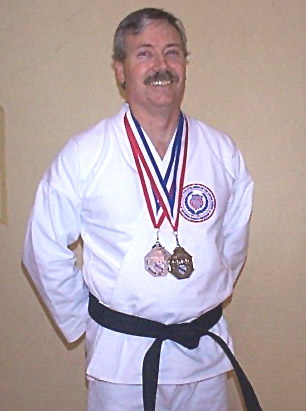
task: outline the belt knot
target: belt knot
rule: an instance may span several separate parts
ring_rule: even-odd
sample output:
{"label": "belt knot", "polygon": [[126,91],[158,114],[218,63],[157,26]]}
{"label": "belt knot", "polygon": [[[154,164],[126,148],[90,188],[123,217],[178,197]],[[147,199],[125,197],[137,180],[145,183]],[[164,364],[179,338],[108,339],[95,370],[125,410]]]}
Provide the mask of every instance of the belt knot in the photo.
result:
{"label": "belt knot", "polygon": [[182,324],[177,324],[163,325],[162,329],[157,338],[162,341],[166,340],[170,340],[174,341],[188,349],[193,349],[199,346],[200,339],[203,334],[203,329],[202,333],[197,327],[190,323],[186,323]]}

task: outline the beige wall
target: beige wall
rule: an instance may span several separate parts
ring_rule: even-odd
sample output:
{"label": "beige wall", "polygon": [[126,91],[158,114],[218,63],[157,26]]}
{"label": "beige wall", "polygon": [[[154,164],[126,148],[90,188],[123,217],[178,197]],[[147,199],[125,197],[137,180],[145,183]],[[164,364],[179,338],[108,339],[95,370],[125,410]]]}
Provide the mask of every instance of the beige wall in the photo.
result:
{"label": "beige wall", "polygon": [[[236,288],[235,295],[226,312],[235,340],[236,352],[258,392],[265,411],[305,410],[306,331],[304,315],[305,308],[306,249],[305,205],[306,201],[305,82],[306,0],[170,0],[166,1],[114,0],[43,0],[0,0],[1,13],[0,104],[5,108],[6,128],[7,224],[0,227],[1,279],[0,409],[4,411],[80,411],[85,409],[84,356],[83,342],[72,349],[64,345],[48,320],[21,267],[20,256],[25,229],[37,184],[47,165],[69,136],[87,127],[115,111],[121,102],[110,65],[112,35],[119,20],[131,10],[149,5],[164,7],[183,18],[189,35],[190,61],[184,110],[204,121],[226,131],[233,136],[243,152],[256,183],[256,189],[249,256],[244,272]],[[230,392],[233,411],[241,410],[232,379]]]}

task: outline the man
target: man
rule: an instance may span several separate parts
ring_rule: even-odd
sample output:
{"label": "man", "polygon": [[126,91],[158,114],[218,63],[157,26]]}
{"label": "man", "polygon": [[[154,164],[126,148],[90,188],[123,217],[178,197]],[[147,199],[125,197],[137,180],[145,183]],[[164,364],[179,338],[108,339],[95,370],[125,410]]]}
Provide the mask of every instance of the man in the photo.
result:
{"label": "man", "polygon": [[[185,89],[187,42],[183,24],[173,15],[162,10],[148,8],[131,13],[119,25],[115,34],[113,59],[116,78],[125,91],[126,101],[117,115],[101,122],[92,129],[69,140],[45,174],[39,186],[25,242],[24,262],[53,317],[69,342],[76,341],[86,330],[87,374],[89,381],[88,411],[185,410],[227,411],[226,374],[234,364],[249,409],[260,409],[249,383],[230,352],[231,341],[221,310],[221,303],[230,296],[235,282],[245,260],[253,184],[239,151],[229,137],[183,114],[180,109]],[[80,235],[84,241],[82,273],[75,265],[75,256],[68,248]]]}

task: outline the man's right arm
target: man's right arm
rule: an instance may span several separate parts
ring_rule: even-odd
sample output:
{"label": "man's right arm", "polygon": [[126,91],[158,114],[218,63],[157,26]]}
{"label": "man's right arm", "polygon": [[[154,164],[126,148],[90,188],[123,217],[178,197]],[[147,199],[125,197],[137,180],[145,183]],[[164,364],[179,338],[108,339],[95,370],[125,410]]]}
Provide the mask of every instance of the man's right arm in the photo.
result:
{"label": "man's right arm", "polygon": [[38,188],[27,231],[24,248],[23,261],[41,296],[55,321],[69,343],[76,340],[85,332],[85,324],[87,317],[88,292],[81,272],[76,265],[76,255],[67,247],[79,238],[81,227],[81,199],[77,184],[78,174],[77,147],[73,142],[69,142],[54,161],[46,173]]}

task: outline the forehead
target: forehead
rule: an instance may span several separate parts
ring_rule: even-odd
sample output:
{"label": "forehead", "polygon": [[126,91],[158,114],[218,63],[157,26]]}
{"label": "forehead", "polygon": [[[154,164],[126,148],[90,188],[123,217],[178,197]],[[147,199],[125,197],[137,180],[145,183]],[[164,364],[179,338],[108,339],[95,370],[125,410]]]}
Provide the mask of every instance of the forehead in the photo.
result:
{"label": "forehead", "polygon": [[156,47],[163,47],[169,45],[176,45],[182,47],[182,41],[179,33],[174,26],[167,22],[163,21],[152,21],[145,26],[139,34],[135,34],[131,33],[126,34],[125,39],[126,48],[130,50],[143,45],[151,46]]}

